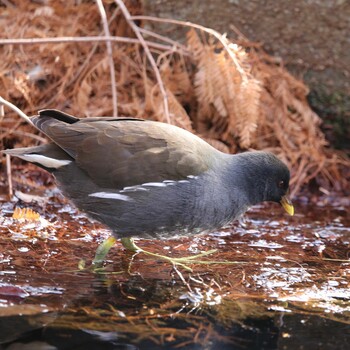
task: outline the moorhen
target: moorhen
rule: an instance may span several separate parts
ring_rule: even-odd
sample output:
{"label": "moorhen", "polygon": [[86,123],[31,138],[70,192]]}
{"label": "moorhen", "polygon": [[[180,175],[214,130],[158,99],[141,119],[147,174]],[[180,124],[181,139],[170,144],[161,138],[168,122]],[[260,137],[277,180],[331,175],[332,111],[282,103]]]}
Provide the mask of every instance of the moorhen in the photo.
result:
{"label": "moorhen", "polygon": [[[129,118],[96,117],[80,119],[62,112],[48,109],[40,111],[39,115],[31,117],[32,124],[51,139],[52,143],[35,147],[12,149],[4,152],[40,166],[54,175],[62,191],[81,210],[111,229],[115,237],[121,238],[124,247],[136,251],[143,251],[133,241],[132,237],[166,239],[183,235],[188,236],[217,229],[238,218],[251,206],[266,201],[279,202],[289,214],[293,216],[294,209],[288,197],[290,173],[286,165],[271,153],[256,151],[232,155],[220,152],[194,134],[173,125],[153,121]],[[112,238],[100,246],[99,251],[104,257],[116,239]],[[183,258],[174,259],[145,251],[144,252],[180,264]]]}

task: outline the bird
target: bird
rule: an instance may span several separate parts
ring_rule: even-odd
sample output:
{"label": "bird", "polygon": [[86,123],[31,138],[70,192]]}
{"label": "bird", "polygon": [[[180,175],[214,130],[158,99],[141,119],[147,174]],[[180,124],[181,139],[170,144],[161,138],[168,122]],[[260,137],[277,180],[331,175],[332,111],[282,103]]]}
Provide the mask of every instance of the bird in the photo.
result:
{"label": "bird", "polygon": [[121,239],[123,245],[129,250],[142,252],[180,264],[183,260],[145,251],[136,245],[133,238],[143,238],[164,240],[183,236],[187,237],[216,230],[239,218],[252,206],[265,201],[280,203],[288,214],[294,215],[294,208],[289,197],[290,172],[287,166],[272,153],[261,151],[251,151],[235,154],[222,153],[191,132],[170,124],[154,121],[128,117],[93,117],[79,118],[54,109],[44,109],[30,119],[31,123],[51,140],[50,143],[32,147],[10,149],[2,152],[37,165],[52,174],[63,194],[71,200],[77,208],[108,227],[113,235],[98,247],[94,262],[101,262],[117,238]]}

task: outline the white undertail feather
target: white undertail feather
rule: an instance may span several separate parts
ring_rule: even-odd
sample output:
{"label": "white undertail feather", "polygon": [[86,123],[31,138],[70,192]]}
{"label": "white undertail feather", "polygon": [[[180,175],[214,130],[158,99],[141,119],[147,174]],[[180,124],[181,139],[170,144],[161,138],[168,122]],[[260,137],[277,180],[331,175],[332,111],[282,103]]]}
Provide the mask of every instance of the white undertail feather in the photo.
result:
{"label": "white undertail feather", "polygon": [[71,163],[71,160],[61,160],[37,154],[23,154],[19,155],[15,155],[18,157],[26,161],[40,164],[46,168],[57,169],[70,163]]}

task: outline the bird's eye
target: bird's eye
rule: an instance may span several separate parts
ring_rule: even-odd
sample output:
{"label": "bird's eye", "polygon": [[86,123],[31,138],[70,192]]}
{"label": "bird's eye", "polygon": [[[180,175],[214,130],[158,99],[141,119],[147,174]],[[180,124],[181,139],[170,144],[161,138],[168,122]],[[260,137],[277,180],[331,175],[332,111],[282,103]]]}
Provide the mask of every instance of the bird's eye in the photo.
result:
{"label": "bird's eye", "polygon": [[280,188],[284,188],[285,184],[285,183],[282,179],[280,182],[279,180],[278,187]]}

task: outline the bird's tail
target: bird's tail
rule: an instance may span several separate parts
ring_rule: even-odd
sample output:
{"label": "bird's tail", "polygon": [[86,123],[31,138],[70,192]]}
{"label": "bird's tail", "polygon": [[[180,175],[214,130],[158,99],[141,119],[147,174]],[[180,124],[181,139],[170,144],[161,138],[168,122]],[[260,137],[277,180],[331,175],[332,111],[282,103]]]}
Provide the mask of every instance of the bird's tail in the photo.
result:
{"label": "bird's tail", "polygon": [[51,172],[63,166],[65,166],[72,162],[73,158],[71,157],[65,152],[60,148],[54,144],[47,144],[39,146],[24,148],[8,149],[0,152],[10,155],[35,164]]}

